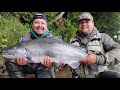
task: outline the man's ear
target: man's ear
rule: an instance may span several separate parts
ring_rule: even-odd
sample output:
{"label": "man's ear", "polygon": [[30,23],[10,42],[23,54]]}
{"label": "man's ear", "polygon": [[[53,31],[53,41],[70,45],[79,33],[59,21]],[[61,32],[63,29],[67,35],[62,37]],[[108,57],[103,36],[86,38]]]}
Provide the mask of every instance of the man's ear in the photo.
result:
{"label": "man's ear", "polygon": [[94,26],[94,22],[93,20],[93,24]]}

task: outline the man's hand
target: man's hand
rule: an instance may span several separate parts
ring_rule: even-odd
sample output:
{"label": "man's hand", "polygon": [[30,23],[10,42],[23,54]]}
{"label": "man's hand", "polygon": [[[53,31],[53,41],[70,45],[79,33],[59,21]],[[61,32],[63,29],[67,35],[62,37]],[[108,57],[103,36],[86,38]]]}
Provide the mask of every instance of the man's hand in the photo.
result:
{"label": "man's hand", "polygon": [[59,68],[63,68],[65,65],[66,64],[62,61],[61,60],[59,67]]}
{"label": "man's hand", "polygon": [[[53,59],[51,57],[47,56],[46,56],[43,61],[40,62],[41,64],[47,67],[51,67],[53,63]],[[66,65],[61,61],[59,67],[62,68]]]}
{"label": "man's hand", "polygon": [[43,61],[40,62],[41,64],[47,67],[51,67],[52,65],[53,59],[51,57],[47,56],[46,56]]}
{"label": "man's hand", "polygon": [[16,63],[19,65],[24,65],[28,64],[28,62],[27,58],[19,57],[16,58]]}
{"label": "man's hand", "polygon": [[90,53],[87,54],[89,55],[85,57],[87,58],[82,59],[81,62],[85,63],[87,65],[91,64],[95,64],[96,62],[96,55],[90,52]]}

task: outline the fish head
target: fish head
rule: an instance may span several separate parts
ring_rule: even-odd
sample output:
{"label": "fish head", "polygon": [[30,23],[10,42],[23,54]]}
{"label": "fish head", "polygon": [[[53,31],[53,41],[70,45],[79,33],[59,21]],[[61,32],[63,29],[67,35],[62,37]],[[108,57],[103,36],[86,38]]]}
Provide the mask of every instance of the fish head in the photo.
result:
{"label": "fish head", "polygon": [[18,56],[26,57],[27,51],[25,47],[21,47],[23,46],[17,44],[17,45],[12,46],[8,48],[3,49],[1,55],[2,53],[2,57],[5,58],[10,59],[14,59]]}

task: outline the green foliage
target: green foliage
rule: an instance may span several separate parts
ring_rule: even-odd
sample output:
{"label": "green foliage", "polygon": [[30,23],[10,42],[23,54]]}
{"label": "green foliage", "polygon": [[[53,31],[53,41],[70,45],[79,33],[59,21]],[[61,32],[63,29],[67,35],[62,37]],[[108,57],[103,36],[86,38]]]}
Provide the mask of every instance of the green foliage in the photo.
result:
{"label": "green foliage", "polygon": [[10,15],[9,17],[5,18],[1,17],[0,20],[0,48],[4,48],[15,44],[19,41],[19,39],[21,36],[22,35],[28,31],[28,27],[27,26],[23,26],[22,23],[21,23],[14,17]]}
{"label": "green foliage", "polygon": [[118,33],[120,29],[120,22],[119,24],[120,20],[120,13],[118,12],[96,12],[98,13],[94,12],[91,14],[94,16],[95,26],[101,31],[99,32],[103,32],[109,34],[115,41],[119,42],[119,40],[115,39],[114,36],[120,34]]}
{"label": "green foliage", "polygon": [[77,29],[77,27],[76,23],[73,23],[68,20],[66,23],[67,23],[67,26],[66,31],[62,33],[63,38],[65,42],[69,42],[70,38],[75,37]]}
{"label": "green foliage", "polygon": [[44,12],[44,13],[47,17],[49,24],[55,17],[55,15],[56,17],[59,12]]}
{"label": "green foliage", "polygon": [[24,24],[25,23],[26,23],[30,24],[32,20],[32,18],[35,12],[13,12],[12,15],[16,17],[18,19],[19,19],[20,22]]}
{"label": "green foliage", "polygon": [[[61,35],[62,36],[64,41],[67,42],[69,42],[70,38],[74,37],[76,33],[77,29],[77,21],[79,13],[80,12],[72,12],[68,13],[68,18],[65,23],[66,28],[65,26],[66,29],[64,30],[60,29],[62,28],[57,28],[53,27],[53,26],[52,22],[50,25],[51,27],[49,28],[53,28],[51,30],[54,35]],[[56,16],[56,12],[54,15],[55,15],[54,18]]]}

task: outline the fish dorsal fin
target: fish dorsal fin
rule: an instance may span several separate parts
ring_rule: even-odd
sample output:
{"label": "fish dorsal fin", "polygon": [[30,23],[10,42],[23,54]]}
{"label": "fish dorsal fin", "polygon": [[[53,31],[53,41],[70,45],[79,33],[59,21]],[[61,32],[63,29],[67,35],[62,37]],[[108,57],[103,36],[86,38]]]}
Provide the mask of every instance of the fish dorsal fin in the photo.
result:
{"label": "fish dorsal fin", "polygon": [[63,41],[62,36],[55,36],[53,37],[50,38],[60,41]]}

